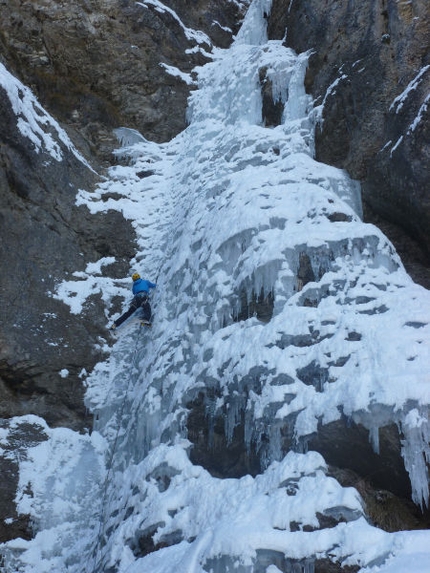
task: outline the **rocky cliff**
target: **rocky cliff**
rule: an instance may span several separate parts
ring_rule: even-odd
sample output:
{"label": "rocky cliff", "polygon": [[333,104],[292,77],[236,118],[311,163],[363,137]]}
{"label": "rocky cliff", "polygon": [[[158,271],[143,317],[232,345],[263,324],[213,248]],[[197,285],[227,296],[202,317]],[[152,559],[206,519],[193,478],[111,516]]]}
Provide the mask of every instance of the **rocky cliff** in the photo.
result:
{"label": "rocky cliff", "polygon": [[[165,3],[103,0],[60,2],[45,0],[35,3],[11,0],[1,3],[0,61],[33,92],[47,111],[59,121],[87,162],[81,160],[48,124],[45,134],[52,134],[61,152],[61,160],[54,159],[46,148],[40,149],[17,128],[17,117],[5,90],[0,88],[0,125],[1,307],[0,394],[3,419],[26,414],[39,414],[51,425],[65,425],[79,430],[91,426],[82,402],[84,376],[100,358],[108,340],[103,302],[98,294],[80,316],[71,314],[66,306],[51,296],[57,284],[76,271],[84,272],[87,264],[110,256],[115,259],[99,271],[116,279],[126,276],[134,250],[133,227],[117,212],[96,216],[74,202],[79,188],[91,189],[103,175],[103,169],[113,161],[112,151],[117,143],[111,130],[122,125],[139,130],[146,138],[160,142],[169,140],[186,126],[186,100],[193,87],[193,68],[208,60],[212,46],[227,47],[238,28],[247,2],[203,0],[185,4],[174,0]],[[394,241],[415,279],[429,287],[428,254],[430,250],[429,159],[429,19],[425,0],[410,3],[382,0],[354,5],[333,0],[300,2],[275,0],[267,22],[270,38],[283,40],[298,52],[312,50],[306,83],[321,116],[316,139],[316,155],[320,161],[342,167],[362,183],[367,218],[377,221]],[[14,440],[20,446],[30,439],[25,431],[15,431]],[[9,460],[4,468],[10,478],[9,493],[13,492],[14,470]],[[22,535],[22,524],[16,529],[10,528],[3,536]],[[328,432],[318,437],[324,448],[332,441]],[[333,451],[332,464],[342,466],[342,456]],[[271,107],[271,121],[276,122],[276,106]]]}
{"label": "rocky cliff", "polygon": [[240,2],[205,0],[196,0],[186,5],[176,0],[165,3],[165,9],[156,8],[155,2],[141,3],[131,0],[103,0],[60,2],[49,0],[33,3],[13,0],[2,5],[1,52],[9,67],[24,83],[32,88],[40,100],[54,116],[74,130],[79,141],[89,146],[89,152],[110,162],[112,148],[117,144],[111,129],[120,126],[127,126],[138,130],[149,139],[159,142],[168,140],[184,128],[186,104],[189,88],[184,78],[194,67],[207,61],[204,52],[210,52],[212,44],[226,48],[240,23]]}
{"label": "rocky cliff", "polygon": [[361,181],[366,218],[379,225],[395,243],[413,277],[429,289],[430,225],[429,167],[430,161],[429,103],[430,83],[430,18],[427,1],[372,0],[361,4],[313,0],[301,2],[275,0],[269,22],[269,32],[272,38],[285,38],[286,43],[297,51],[311,51],[306,87],[322,110],[321,122],[316,132],[316,155],[319,160],[345,169],[355,178]]}

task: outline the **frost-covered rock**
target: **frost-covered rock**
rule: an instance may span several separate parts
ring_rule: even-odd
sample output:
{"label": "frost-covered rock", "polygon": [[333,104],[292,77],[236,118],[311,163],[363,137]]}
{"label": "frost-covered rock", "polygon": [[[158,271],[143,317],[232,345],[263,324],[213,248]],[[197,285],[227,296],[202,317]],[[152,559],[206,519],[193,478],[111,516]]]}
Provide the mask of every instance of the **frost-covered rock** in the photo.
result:
{"label": "frost-covered rock", "polygon": [[[91,425],[83,404],[82,379],[95,363],[101,359],[105,321],[103,307],[97,299],[97,289],[92,289],[92,316],[77,316],[70,313],[66,305],[52,297],[57,284],[67,275],[87,269],[87,260],[108,263],[111,276],[124,272],[123,260],[132,254],[132,228],[118,212],[105,213],[95,217],[90,215],[87,208],[75,205],[77,190],[82,187],[89,189],[100,179],[56,120],[42,107],[32,91],[0,64],[0,107],[2,119],[0,130],[2,144],[0,160],[0,202],[2,233],[0,245],[0,267],[2,278],[0,301],[2,312],[0,336],[1,417],[30,414],[41,415],[52,425],[68,425],[76,429]],[[98,275],[103,275],[100,262]],[[68,377],[61,375],[67,369]]]}
{"label": "frost-covered rock", "polygon": [[[269,18],[269,38],[285,38],[286,44],[299,52],[312,50],[306,84],[317,106],[321,106],[322,120],[316,134],[317,159],[347,169],[350,174],[363,182],[363,197],[370,209],[365,210],[370,220],[377,220],[375,213],[381,218],[398,226],[386,227],[401,249],[405,264],[421,284],[430,289],[430,275],[428,271],[428,259],[430,247],[429,173],[429,112],[430,70],[427,54],[430,29],[427,0],[415,0],[411,2],[386,2],[383,6],[375,0],[353,6],[347,3],[340,5],[336,2],[321,3],[317,0],[290,2],[286,0],[274,0],[272,13]],[[418,248],[399,233],[399,228],[417,240]]]}

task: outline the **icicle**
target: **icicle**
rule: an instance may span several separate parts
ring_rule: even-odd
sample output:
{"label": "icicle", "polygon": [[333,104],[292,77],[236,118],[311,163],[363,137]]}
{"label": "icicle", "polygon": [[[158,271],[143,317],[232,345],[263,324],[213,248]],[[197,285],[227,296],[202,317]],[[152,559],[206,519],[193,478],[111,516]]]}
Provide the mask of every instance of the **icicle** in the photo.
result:
{"label": "icicle", "polygon": [[415,408],[406,414],[401,423],[401,428],[405,437],[402,441],[402,454],[405,463],[405,467],[409,474],[412,488],[412,498],[414,502],[420,506],[422,510],[429,505],[429,479],[428,464],[430,464],[430,435],[429,414],[428,408],[423,408],[420,410]]}
{"label": "icicle", "polygon": [[245,19],[237,36],[235,42],[241,44],[260,45],[267,42],[267,19],[270,13],[272,5],[272,0],[254,0],[251,4],[247,12]]}
{"label": "icicle", "polygon": [[369,429],[369,440],[372,446],[373,451],[377,454],[381,453],[380,452],[379,437],[379,428],[378,426],[374,426]]}
{"label": "icicle", "polygon": [[237,398],[233,397],[226,404],[226,410],[225,417],[224,421],[227,444],[231,444],[233,437],[234,429],[236,425],[238,414],[238,402]]}
{"label": "icicle", "polygon": [[122,127],[112,130],[122,146],[125,147],[131,146],[137,143],[147,142],[143,135],[139,134],[141,133],[135,129]]}
{"label": "icicle", "polygon": [[268,456],[271,464],[274,461],[278,461],[282,459],[283,455],[282,442],[281,428],[281,424],[272,422],[269,427],[269,452]]}
{"label": "icicle", "polygon": [[288,86],[289,94],[284,110],[283,123],[298,119],[305,118],[307,114],[307,110],[311,102],[310,96],[306,94],[304,80],[306,72],[308,59],[309,55],[305,53],[300,55],[295,66]]}
{"label": "icicle", "polygon": [[251,449],[251,445],[254,435],[254,413],[253,408],[249,402],[245,412],[244,435],[244,441],[247,455],[249,455]]}

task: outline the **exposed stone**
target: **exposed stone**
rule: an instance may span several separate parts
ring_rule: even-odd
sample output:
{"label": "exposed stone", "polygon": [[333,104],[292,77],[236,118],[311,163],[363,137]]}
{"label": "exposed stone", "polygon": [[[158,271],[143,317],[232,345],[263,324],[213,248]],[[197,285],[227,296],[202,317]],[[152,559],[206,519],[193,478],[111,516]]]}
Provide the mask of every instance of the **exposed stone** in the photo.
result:
{"label": "exposed stone", "polygon": [[[2,4],[2,28],[0,32],[0,50],[7,65],[24,83],[32,88],[44,106],[59,120],[73,128],[81,147],[86,140],[90,150],[107,163],[111,162],[111,151],[117,145],[111,129],[121,126],[131,127],[138,130],[147,138],[158,142],[169,140],[186,126],[185,109],[191,86],[179,74],[189,74],[194,67],[208,61],[203,52],[211,50],[209,43],[202,43],[200,51],[196,40],[187,37],[183,26],[203,31],[214,45],[225,47],[229,45],[240,21],[239,4],[223,0],[194,0],[186,5],[174,0],[164,2],[167,11],[156,10],[153,6],[131,0],[114,1],[110,0],[77,0],[61,3],[51,0],[44,0],[36,3],[11,0]],[[169,6],[179,14],[182,24],[169,11]],[[164,66],[177,67],[178,73],[169,73]]]}
{"label": "exposed stone", "polygon": [[420,243],[411,236],[405,232],[402,226],[391,222],[376,213],[366,201],[363,205],[364,219],[378,226],[381,230],[392,242],[401,258],[406,270],[414,281],[430,290],[430,267],[427,256]]}
{"label": "exposed stone", "polygon": [[47,439],[42,427],[36,424],[30,423],[26,420],[11,427],[8,420],[0,419],[0,429],[7,432],[7,438],[2,440],[2,446],[0,454],[0,474],[2,478],[0,482],[0,514],[2,518],[0,522],[0,538],[2,542],[18,537],[29,540],[32,536],[31,526],[27,515],[17,514],[16,506],[14,500],[18,483],[18,460],[25,459],[27,449]]}
{"label": "exposed stone", "polygon": [[225,432],[225,424],[222,416],[218,415],[211,419],[210,400],[207,396],[211,392],[206,390],[206,395],[202,393],[194,400],[188,404],[189,413],[187,421],[188,439],[194,444],[189,454],[192,462],[207,469],[213,476],[223,478],[241,477],[247,474],[256,475],[261,469],[259,457],[254,450],[247,452],[244,446],[244,423],[237,425],[233,433],[232,439],[228,442]]}
{"label": "exposed stone", "polygon": [[260,69],[260,78],[262,98],[262,113],[264,125],[267,127],[273,127],[281,124],[282,117],[284,109],[284,103],[280,100],[274,101],[273,94],[273,85],[271,80],[267,76],[267,68]]}
{"label": "exposed stone", "polygon": [[318,559],[315,561],[314,572],[317,573],[356,573],[360,570],[360,566],[344,566],[337,562],[334,562],[326,558],[327,559]]}
{"label": "exposed stone", "polygon": [[249,298],[247,292],[244,288],[240,294],[239,307],[239,311],[235,317],[234,315],[234,320],[237,321],[245,320],[254,316],[263,322],[269,322],[273,315],[274,297],[272,292],[265,293],[262,288],[258,296],[254,290],[252,290]]}
{"label": "exposed stone", "polygon": [[[379,429],[380,453],[373,451],[369,438],[369,432],[359,424],[343,419],[326,425],[320,425],[317,433],[306,438],[304,447],[320,452],[329,465],[329,473],[345,487],[355,487],[363,498],[367,516],[374,525],[390,532],[402,530],[430,528],[430,510],[421,511],[411,500],[411,489],[409,477],[405,469],[401,451],[398,430],[394,424]],[[201,393],[197,398],[188,403],[189,413],[187,421],[188,437],[193,445],[190,452],[190,461],[207,469],[213,476],[223,478],[238,478],[248,474],[255,476],[260,473],[268,461],[267,432],[262,431],[258,446],[252,441],[248,452],[244,447],[245,425],[245,411],[237,417],[237,423],[229,439],[226,434],[225,412],[214,413],[213,405],[216,400],[216,392],[212,389]],[[280,432],[283,453],[297,447],[293,438],[290,424],[286,420]],[[332,527],[337,524],[327,516],[320,516],[320,528]],[[333,563],[327,571],[343,571],[341,565]],[[261,421],[261,425],[270,426],[269,419]],[[294,531],[294,524],[289,525]]]}
{"label": "exposed stone", "polygon": [[320,452],[328,463],[334,466],[351,470],[365,479],[375,487],[390,491],[394,494],[409,499],[411,492],[409,477],[405,469],[400,450],[400,441],[397,427],[393,425],[380,428],[379,432],[380,446],[380,454],[374,452],[369,440],[369,433],[364,427],[349,420],[343,419],[332,423],[318,426],[318,432],[307,441],[308,448]]}
{"label": "exposed stone", "polygon": [[376,487],[372,479],[372,475],[363,477],[350,469],[329,466],[329,474],[336,478],[343,487],[354,487],[360,494],[364,502],[366,514],[372,524],[386,531],[391,532],[403,530],[426,529],[430,529],[430,511],[427,510],[423,513],[410,499],[397,495],[385,489]]}
{"label": "exposed stone", "polygon": [[[101,301],[94,296],[84,316],[72,315],[66,305],[51,296],[57,284],[75,271],[83,271],[87,263],[105,256],[115,256],[118,262],[108,270],[113,275],[123,276],[128,269],[128,260],[133,254],[133,229],[117,212],[110,212],[105,216],[92,217],[86,208],[74,205],[78,188],[91,188],[98,179],[95,173],[83,164],[59,141],[64,159],[58,162],[45,151],[35,152],[32,143],[16,129],[16,119],[4,90],[0,88],[0,112],[2,119],[0,128],[0,215],[2,238],[0,245],[0,266],[2,277],[0,300],[2,312],[0,363],[0,415],[6,417],[31,413],[43,416],[51,425],[67,425],[77,429],[90,423],[83,402],[82,369],[90,370],[101,357],[99,337],[106,337],[105,320]],[[68,377],[59,376],[62,369],[68,369]]]}
{"label": "exposed stone", "polygon": [[299,256],[299,267],[297,272],[298,288],[300,292],[306,284],[315,280],[315,275],[312,268],[310,257],[306,253],[302,252]]}

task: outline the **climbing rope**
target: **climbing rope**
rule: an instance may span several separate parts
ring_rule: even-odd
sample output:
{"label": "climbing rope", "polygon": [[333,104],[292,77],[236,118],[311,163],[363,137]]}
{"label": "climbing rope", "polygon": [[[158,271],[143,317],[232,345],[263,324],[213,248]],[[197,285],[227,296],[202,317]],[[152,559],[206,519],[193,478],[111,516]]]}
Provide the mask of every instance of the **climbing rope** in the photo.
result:
{"label": "climbing rope", "polygon": [[[102,497],[100,518],[96,545],[93,551],[93,564],[91,570],[92,573],[97,573],[97,568],[103,557],[101,550],[101,538],[104,533],[106,522],[106,507],[108,487],[109,482],[113,468],[113,463],[119,438],[121,427],[121,422],[132,378],[133,369],[135,369],[140,335],[142,328],[142,321],[138,331],[129,367],[125,372],[129,374],[128,381],[120,407],[117,413],[117,417],[118,421],[114,440],[112,445],[110,457],[106,465],[107,470],[102,489],[103,494]],[[161,269],[159,269],[156,278],[155,282],[157,285]]]}
{"label": "climbing rope", "polygon": [[91,569],[92,573],[97,573],[97,567],[103,556],[101,553],[99,560],[98,557],[101,552],[100,545],[101,536],[104,535],[104,531],[106,523],[106,506],[108,485],[113,467],[113,462],[118,442],[121,426],[121,422],[123,415],[124,409],[132,378],[132,371],[134,370],[137,356],[139,337],[142,327],[142,323],[140,323],[139,329],[136,338],[136,342],[133,350],[131,363],[126,372],[130,374],[128,378],[128,383],[126,387],[119,411],[117,413],[118,422],[114,440],[112,445],[110,457],[106,465],[107,470],[102,489],[103,493],[101,505],[101,511],[97,536],[97,541],[96,546],[93,551],[93,565]]}

